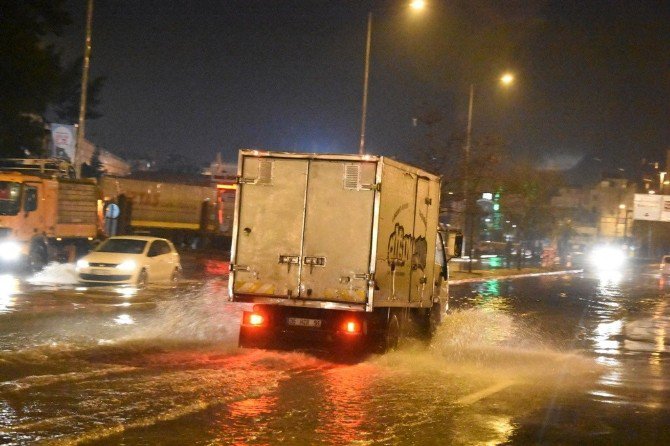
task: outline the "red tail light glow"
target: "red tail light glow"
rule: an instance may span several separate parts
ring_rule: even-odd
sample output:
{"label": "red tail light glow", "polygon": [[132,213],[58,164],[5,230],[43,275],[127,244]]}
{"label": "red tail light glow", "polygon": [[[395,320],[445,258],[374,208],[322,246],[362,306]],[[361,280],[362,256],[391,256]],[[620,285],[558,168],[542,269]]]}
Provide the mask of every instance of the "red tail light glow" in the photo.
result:
{"label": "red tail light glow", "polygon": [[357,334],[361,332],[361,324],[357,321],[353,320],[349,320],[344,323],[343,328],[346,333],[351,334]]}
{"label": "red tail light glow", "polygon": [[257,327],[265,325],[266,319],[264,315],[256,312],[247,312],[245,311],[243,315],[243,325],[253,326]]}
{"label": "red tail light glow", "polygon": [[262,315],[258,314],[251,314],[249,317],[249,324],[257,326],[262,325],[264,321],[264,317]]}

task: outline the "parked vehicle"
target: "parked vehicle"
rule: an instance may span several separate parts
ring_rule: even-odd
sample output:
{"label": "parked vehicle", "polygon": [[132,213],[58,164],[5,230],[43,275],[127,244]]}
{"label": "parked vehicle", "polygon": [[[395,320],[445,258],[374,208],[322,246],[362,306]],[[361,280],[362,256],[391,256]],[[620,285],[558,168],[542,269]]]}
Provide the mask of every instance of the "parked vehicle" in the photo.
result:
{"label": "parked vehicle", "polygon": [[156,178],[152,180],[121,177],[103,177],[100,181],[100,187],[106,202],[120,203],[122,195],[127,202],[123,209],[129,214],[124,216],[128,223],[128,231],[133,233],[160,236],[182,241],[196,237],[226,237],[230,239],[233,215],[234,189],[224,189],[203,180],[197,184],[193,184]]}
{"label": "parked vehicle", "polygon": [[203,183],[195,185],[153,180],[140,180],[124,178],[104,177],[98,182],[92,179],[74,179],[74,170],[68,162],[56,159],[0,159],[0,269],[19,269],[38,270],[50,261],[72,261],[89,251],[94,238],[120,234],[135,233],[173,238],[183,243],[220,238],[219,246],[226,246],[230,239],[235,191],[234,185]]}
{"label": "parked vehicle", "polygon": [[12,160],[4,159],[0,168],[0,232],[0,258],[4,269],[26,267],[33,270],[40,269],[48,260],[73,260],[77,252],[86,251],[90,242],[98,233],[98,207],[99,199],[97,187],[93,180],[72,180],[69,164],[58,160]]}
{"label": "parked vehicle", "polygon": [[253,311],[244,312],[240,329],[239,345],[247,347],[270,347],[283,343],[320,341],[352,351],[394,349],[413,323],[423,332],[430,335],[441,321],[448,307],[448,260],[461,251],[456,238],[439,229],[440,178],[423,170],[380,156],[299,154],[244,150],[239,153],[238,182],[228,294],[233,301],[254,303]]}
{"label": "parked vehicle", "polygon": [[92,251],[76,262],[77,279],[82,283],[126,284],[141,286],[151,283],[164,282],[177,282],[182,272],[179,255],[171,242],[161,238],[141,236],[117,236],[108,238]]}

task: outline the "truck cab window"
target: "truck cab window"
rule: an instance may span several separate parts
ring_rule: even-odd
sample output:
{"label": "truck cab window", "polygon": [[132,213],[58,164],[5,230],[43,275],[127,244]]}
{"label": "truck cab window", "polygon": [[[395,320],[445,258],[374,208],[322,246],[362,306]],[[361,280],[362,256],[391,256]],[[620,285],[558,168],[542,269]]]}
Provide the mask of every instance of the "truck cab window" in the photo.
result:
{"label": "truck cab window", "polygon": [[38,199],[38,192],[36,187],[32,186],[26,186],[25,191],[24,210],[27,212],[35,211],[37,209]]}
{"label": "truck cab window", "polygon": [[20,183],[3,181],[0,181],[0,215],[17,215],[20,207]]}

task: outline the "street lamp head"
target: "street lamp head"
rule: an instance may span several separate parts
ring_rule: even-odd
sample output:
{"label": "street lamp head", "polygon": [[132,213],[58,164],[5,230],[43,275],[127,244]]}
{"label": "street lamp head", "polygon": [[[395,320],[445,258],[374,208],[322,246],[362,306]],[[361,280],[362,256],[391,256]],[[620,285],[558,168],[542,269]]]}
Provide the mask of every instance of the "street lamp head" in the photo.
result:
{"label": "street lamp head", "polygon": [[414,0],[410,2],[410,8],[414,10],[422,10],[426,7],[426,3],[425,0]]}
{"label": "street lamp head", "polygon": [[513,74],[509,73],[505,73],[500,77],[500,81],[502,85],[507,86],[511,85],[514,81],[515,79]]}

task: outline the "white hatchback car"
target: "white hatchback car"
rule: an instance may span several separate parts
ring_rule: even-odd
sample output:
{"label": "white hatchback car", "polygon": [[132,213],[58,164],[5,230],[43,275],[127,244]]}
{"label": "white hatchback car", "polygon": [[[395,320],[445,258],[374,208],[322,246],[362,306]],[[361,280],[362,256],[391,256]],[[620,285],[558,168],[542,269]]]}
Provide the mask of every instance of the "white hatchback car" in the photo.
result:
{"label": "white hatchback car", "polygon": [[90,283],[125,284],[136,285],[140,287],[149,283],[164,282],[174,282],[178,280],[181,274],[181,267],[179,255],[170,241],[161,238],[142,236],[114,236],[106,240],[93,250],[78,261],[76,265],[77,280],[81,283]]}

